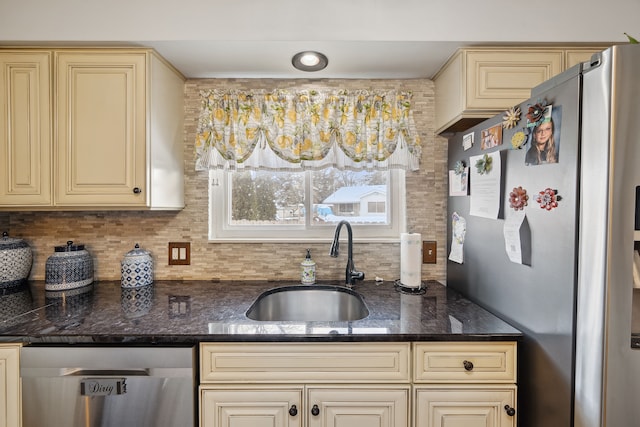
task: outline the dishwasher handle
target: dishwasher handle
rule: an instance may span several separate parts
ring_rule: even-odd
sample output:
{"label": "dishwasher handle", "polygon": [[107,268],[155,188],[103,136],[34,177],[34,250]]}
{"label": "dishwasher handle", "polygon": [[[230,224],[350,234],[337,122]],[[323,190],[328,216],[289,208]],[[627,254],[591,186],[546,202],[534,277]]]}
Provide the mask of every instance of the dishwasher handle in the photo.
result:
{"label": "dishwasher handle", "polygon": [[63,368],[61,375],[64,376],[83,376],[118,377],[141,376],[150,376],[150,369],[97,369],[75,368]]}

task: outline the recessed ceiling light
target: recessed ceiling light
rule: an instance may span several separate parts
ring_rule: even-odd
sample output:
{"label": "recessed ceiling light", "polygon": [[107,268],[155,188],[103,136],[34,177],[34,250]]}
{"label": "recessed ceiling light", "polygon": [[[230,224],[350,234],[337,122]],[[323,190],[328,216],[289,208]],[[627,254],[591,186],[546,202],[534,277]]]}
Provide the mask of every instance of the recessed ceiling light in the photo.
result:
{"label": "recessed ceiling light", "polygon": [[293,56],[292,61],[293,66],[297,69],[310,72],[314,71],[318,71],[324,69],[328,65],[328,61],[327,57],[323,54],[318,52],[312,51],[304,51],[298,53]]}

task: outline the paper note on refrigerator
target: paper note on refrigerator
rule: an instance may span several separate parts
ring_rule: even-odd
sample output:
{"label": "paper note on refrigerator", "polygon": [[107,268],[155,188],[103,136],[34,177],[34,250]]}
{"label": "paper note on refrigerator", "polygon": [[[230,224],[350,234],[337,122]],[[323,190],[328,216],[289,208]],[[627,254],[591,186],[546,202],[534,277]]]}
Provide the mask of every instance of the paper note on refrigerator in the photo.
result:
{"label": "paper note on refrigerator", "polygon": [[465,167],[462,173],[458,174],[453,170],[449,170],[449,196],[468,196],[468,183],[469,167]]}
{"label": "paper note on refrigerator", "polygon": [[527,214],[522,210],[511,212],[505,221],[503,230],[505,243],[505,249],[510,261],[514,263],[521,264],[523,263],[522,250],[522,246],[520,230]]}
{"label": "paper note on refrigerator", "polygon": [[457,212],[452,213],[452,239],[451,248],[449,256],[449,260],[461,264],[463,263],[463,248],[466,232],[466,221],[463,217],[459,216]]}
{"label": "paper note on refrigerator", "polygon": [[488,153],[483,155],[470,157],[471,182],[470,205],[470,214],[476,216],[497,219],[500,206],[501,159],[500,154],[500,150],[492,153]]}

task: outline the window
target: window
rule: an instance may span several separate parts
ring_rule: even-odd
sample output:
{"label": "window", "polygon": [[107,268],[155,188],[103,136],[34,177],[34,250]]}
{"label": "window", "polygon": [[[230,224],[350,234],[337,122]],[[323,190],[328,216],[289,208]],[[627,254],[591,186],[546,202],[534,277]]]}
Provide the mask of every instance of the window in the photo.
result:
{"label": "window", "polygon": [[371,201],[369,202],[368,203],[368,212],[369,214],[376,213],[385,213],[385,209],[386,203],[383,201]]}
{"label": "window", "polygon": [[259,171],[230,171],[210,170],[209,217],[209,239],[215,241],[303,241],[332,239],[337,222],[347,219],[353,226],[356,239],[374,241],[397,240],[405,227],[404,171],[399,170],[385,171],[342,171],[331,168],[317,171],[285,172]]}

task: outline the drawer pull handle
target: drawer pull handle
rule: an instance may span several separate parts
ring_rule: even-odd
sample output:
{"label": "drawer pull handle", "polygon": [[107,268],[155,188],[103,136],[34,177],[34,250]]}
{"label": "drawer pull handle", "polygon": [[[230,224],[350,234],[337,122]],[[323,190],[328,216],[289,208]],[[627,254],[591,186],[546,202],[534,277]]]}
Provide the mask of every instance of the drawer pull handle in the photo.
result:
{"label": "drawer pull handle", "polygon": [[472,371],[474,367],[473,363],[469,361],[465,360],[463,362],[464,369],[467,371]]}
{"label": "drawer pull handle", "polygon": [[296,416],[298,412],[296,405],[292,405],[288,412],[290,416]]}
{"label": "drawer pull handle", "polygon": [[504,408],[507,414],[507,415],[512,417],[514,416],[516,412],[514,408],[509,406],[510,405],[505,405]]}
{"label": "drawer pull handle", "polygon": [[133,189],[133,193],[136,194],[140,194],[142,191],[142,189],[138,187],[136,187]]}
{"label": "drawer pull handle", "polygon": [[311,414],[314,416],[318,416],[320,412],[319,408],[317,404],[314,404],[311,410]]}

